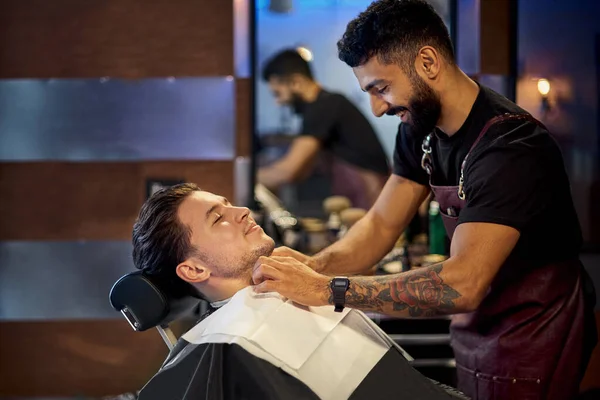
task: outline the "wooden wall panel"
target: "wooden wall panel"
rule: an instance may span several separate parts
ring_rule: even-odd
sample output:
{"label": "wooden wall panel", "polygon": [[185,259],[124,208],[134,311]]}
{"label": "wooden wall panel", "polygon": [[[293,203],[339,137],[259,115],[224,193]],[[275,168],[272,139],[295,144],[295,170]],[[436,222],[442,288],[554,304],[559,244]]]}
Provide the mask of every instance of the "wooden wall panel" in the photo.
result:
{"label": "wooden wall panel", "polygon": [[168,353],[168,349],[157,331],[134,332],[125,320],[115,320],[31,322],[0,322],[0,396],[74,396],[78,395],[93,396],[115,395],[139,389],[147,382],[158,369]]}
{"label": "wooden wall panel", "polygon": [[170,162],[116,163],[0,163],[0,240],[130,240],[132,225],[145,198],[147,178],[179,178],[196,183],[206,190],[221,194],[233,199],[233,162],[184,161]]}
{"label": "wooden wall panel", "polygon": [[252,152],[251,135],[252,135],[251,120],[251,104],[253,100],[251,92],[251,79],[246,78],[244,79],[236,79],[236,148],[237,146],[236,154],[239,156],[251,156]]}
{"label": "wooden wall panel", "polygon": [[511,20],[511,0],[495,0],[493,1],[480,1],[479,5],[480,9],[480,21],[479,25],[480,29],[479,47],[480,55],[480,68],[479,73],[483,74],[504,75],[511,75],[511,56],[514,50],[511,46],[515,45],[511,43],[512,35],[511,30],[516,29],[514,20]]}
{"label": "wooden wall panel", "polygon": [[233,75],[233,2],[221,0],[66,0],[2,0],[0,4],[0,78],[73,78],[109,76],[113,77],[136,78],[162,76],[220,76]]}

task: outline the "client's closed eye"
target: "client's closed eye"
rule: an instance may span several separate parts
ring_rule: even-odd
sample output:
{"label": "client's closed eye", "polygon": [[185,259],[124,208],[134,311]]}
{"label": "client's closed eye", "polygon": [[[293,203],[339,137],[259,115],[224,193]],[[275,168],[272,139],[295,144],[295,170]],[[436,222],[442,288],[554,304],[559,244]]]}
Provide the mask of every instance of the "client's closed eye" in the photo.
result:
{"label": "client's closed eye", "polygon": [[217,213],[215,213],[217,216],[218,217],[214,220],[213,225],[220,221],[222,219],[222,215]]}

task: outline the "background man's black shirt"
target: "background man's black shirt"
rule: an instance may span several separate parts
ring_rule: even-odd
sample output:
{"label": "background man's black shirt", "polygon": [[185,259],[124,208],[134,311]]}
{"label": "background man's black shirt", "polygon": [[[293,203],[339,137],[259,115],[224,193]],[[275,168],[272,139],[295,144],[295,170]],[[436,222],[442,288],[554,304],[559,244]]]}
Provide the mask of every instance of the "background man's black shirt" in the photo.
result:
{"label": "background man's black shirt", "polygon": [[364,115],[343,95],[322,90],[314,102],[307,104],[302,114],[303,120],[301,134],[315,137],[320,141],[324,149],[348,163],[359,167],[386,175],[390,173],[390,169],[387,157],[379,140],[373,128]]}
{"label": "background man's black shirt", "polygon": [[[500,123],[491,127],[470,155],[464,170],[466,206],[460,213],[459,223],[472,222],[488,222],[510,226],[520,231],[521,237],[512,255],[519,259],[542,263],[577,257],[582,243],[582,234],[571,196],[570,187],[561,152],[557,144],[547,131],[532,122],[520,120]],[[432,180],[433,185],[453,186],[458,185],[461,163],[486,123],[495,116],[507,113],[527,113],[522,108],[492,90],[480,85],[480,92],[465,123],[451,138],[437,129],[433,139],[433,158],[434,172]],[[428,185],[428,174],[420,167],[422,137],[417,137],[411,133],[410,126],[401,124],[398,132],[394,157],[394,173],[423,185]]]}

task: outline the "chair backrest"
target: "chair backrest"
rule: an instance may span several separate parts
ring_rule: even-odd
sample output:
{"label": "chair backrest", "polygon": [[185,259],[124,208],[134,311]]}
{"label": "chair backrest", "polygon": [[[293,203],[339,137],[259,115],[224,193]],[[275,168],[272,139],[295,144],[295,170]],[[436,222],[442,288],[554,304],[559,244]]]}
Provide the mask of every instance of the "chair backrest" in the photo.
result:
{"label": "chair backrest", "polygon": [[201,299],[192,295],[191,290],[186,290],[184,284],[175,287],[154,276],[146,274],[140,271],[135,271],[120,278],[113,286],[109,295],[110,302],[112,307],[123,314],[135,331],[144,331],[156,327],[167,327],[169,323],[191,313],[199,304]]}

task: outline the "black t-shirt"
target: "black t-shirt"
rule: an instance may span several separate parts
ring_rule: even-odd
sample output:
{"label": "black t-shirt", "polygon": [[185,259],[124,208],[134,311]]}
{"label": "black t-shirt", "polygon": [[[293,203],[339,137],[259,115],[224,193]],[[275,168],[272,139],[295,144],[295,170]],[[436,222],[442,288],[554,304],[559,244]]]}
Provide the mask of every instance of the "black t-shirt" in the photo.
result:
{"label": "black t-shirt", "polygon": [[[556,261],[576,257],[582,244],[582,234],[570,192],[570,186],[560,149],[547,130],[530,121],[518,120],[498,123],[492,126],[469,155],[464,171],[464,189],[466,196],[466,205],[459,215],[459,223],[474,222],[488,222],[510,226],[520,231],[521,237],[512,255],[518,259],[539,262]],[[447,186],[458,185],[461,163],[486,123],[495,116],[507,113],[527,114],[525,110],[492,90],[480,85],[480,91],[471,111],[462,127],[451,137],[436,129],[432,144],[434,173],[431,180],[434,185]],[[420,164],[422,139],[411,134],[410,126],[401,124],[398,132],[394,157],[394,173],[426,186],[430,180]]]}
{"label": "black t-shirt", "polygon": [[386,175],[390,173],[390,169],[387,157],[371,125],[363,114],[347,98],[340,94],[321,90],[317,98],[314,102],[307,104],[302,114],[303,121],[301,134],[318,138],[324,149],[348,163],[359,167]]}

